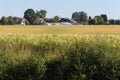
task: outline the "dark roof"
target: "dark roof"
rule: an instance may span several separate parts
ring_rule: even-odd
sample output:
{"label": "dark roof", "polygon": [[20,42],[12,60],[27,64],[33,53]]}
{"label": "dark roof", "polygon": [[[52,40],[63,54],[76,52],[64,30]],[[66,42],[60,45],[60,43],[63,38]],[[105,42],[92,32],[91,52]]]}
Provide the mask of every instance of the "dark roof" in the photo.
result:
{"label": "dark roof", "polygon": [[65,22],[73,24],[76,24],[77,22],[68,18],[62,18],[57,22]]}

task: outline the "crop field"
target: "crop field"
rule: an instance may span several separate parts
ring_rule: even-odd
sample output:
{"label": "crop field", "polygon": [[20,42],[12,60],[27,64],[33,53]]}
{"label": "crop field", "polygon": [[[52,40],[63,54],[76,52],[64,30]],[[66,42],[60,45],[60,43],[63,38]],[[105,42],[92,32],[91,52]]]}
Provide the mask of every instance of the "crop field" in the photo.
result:
{"label": "crop field", "polygon": [[115,35],[119,35],[120,33],[120,26],[112,25],[111,26],[109,25],[93,26],[79,25],[78,27],[77,25],[71,26],[27,26],[17,25],[15,26],[0,26],[0,34],[106,34],[111,35],[109,34]]}
{"label": "crop field", "polygon": [[0,80],[120,80],[120,26],[84,26],[80,25],[82,26],[0,26]]}

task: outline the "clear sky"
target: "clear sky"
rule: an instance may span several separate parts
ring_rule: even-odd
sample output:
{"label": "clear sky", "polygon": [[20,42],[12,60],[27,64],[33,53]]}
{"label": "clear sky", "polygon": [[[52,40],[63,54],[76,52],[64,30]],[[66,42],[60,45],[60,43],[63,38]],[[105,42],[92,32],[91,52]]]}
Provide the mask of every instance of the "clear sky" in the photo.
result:
{"label": "clear sky", "polygon": [[72,13],[76,11],[85,11],[88,15],[89,16],[93,16],[103,14],[107,14],[109,18],[120,19],[120,9],[119,11],[120,5],[120,0],[0,0],[0,17],[3,16],[17,16],[22,17],[24,15],[24,11],[29,8],[32,8],[36,10],[44,9],[48,11],[47,16],[48,17],[52,17],[56,15],[63,17],[67,17],[71,18]]}

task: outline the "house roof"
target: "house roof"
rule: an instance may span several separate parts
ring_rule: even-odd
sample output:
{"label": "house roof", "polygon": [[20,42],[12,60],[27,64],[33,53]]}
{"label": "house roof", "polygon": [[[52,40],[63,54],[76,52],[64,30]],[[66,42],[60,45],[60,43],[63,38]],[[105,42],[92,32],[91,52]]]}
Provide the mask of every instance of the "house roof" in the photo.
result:
{"label": "house roof", "polygon": [[44,19],[40,18],[37,18],[34,22],[33,24],[37,24],[46,23]]}
{"label": "house roof", "polygon": [[22,23],[20,22],[25,23],[27,22],[28,24],[29,22],[26,18],[22,17],[24,18],[18,17],[15,18],[15,19],[17,23]]}
{"label": "house roof", "polygon": [[65,23],[69,24],[67,23],[73,24],[77,24],[77,22],[71,19],[67,18],[61,18],[58,22]]}

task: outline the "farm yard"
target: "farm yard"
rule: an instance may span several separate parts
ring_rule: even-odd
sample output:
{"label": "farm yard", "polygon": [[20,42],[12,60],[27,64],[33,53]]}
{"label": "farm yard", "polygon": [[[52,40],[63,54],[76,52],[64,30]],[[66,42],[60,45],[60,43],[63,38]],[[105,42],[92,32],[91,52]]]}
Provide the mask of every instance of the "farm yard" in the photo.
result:
{"label": "farm yard", "polygon": [[105,25],[97,26],[98,25],[92,26],[81,25],[67,26],[22,26],[18,25],[14,26],[10,25],[12,26],[0,26],[0,80],[120,80],[120,30],[120,26],[113,25],[109,26]]}

